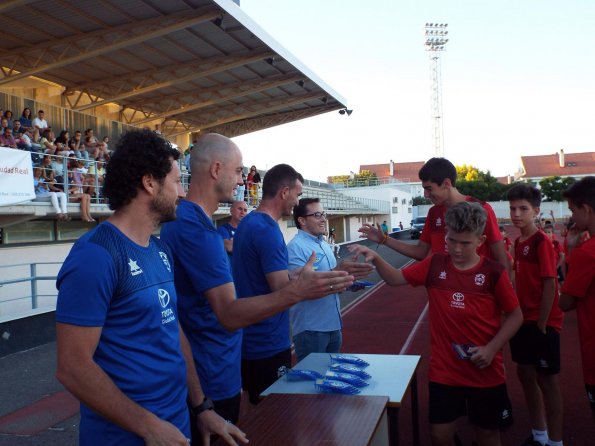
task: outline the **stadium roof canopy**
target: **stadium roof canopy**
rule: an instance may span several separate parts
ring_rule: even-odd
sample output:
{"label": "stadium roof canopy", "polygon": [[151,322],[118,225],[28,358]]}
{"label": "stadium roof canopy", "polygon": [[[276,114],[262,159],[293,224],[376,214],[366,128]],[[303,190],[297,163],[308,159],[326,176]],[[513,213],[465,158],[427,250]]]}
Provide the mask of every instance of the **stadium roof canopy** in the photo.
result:
{"label": "stadium roof canopy", "polygon": [[8,0],[0,3],[0,17],[4,27],[0,56],[0,87],[14,85],[34,76],[65,87],[63,105],[80,112],[112,102],[120,106],[122,123],[140,126],[160,119],[165,137],[199,131],[218,132],[231,137],[335,110],[347,109],[346,101],[271,37],[230,0]]}

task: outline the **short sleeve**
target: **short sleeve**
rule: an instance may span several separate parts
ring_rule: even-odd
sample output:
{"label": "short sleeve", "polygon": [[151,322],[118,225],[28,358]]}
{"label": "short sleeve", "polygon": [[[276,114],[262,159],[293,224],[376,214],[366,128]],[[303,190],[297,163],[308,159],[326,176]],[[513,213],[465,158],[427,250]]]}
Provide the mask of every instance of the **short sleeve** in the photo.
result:
{"label": "short sleeve", "polygon": [[544,237],[540,242],[538,246],[538,255],[540,272],[540,276],[543,278],[557,277],[556,264],[556,256],[553,245],[549,239],[544,235]]}
{"label": "short sleeve", "polygon": [[113,294],[114,295],[118,277],[115,265],[111,256],[105,249],[93,243],[85,242],[75,247],[65,261],[59,273],[57,280],[58,296],[56,310],[56,321],[68,324],[93,327],[103,327]]}
{"label": "short sleeve", "polygon": [[425,285],[428,274],[430,268],[431,260],[433,256],[432,255],[427,257],[421,261],[410,266],[402,270],[403,275],[408,283],[412,286],[418,286]]}
{"label": "short sleeve", "polygon": [[288,269],[288,264],[287,249],[281,231],[264,231],[260,231],[254,234],[254,238],[252,243],[257,252],[257,256],[261,264],[262,270],[265,275],[274,272]]}
{"label": "short sleeve", "polygon": [[519,307],[519,302],[507,272],[503,270],[496,284],[495,291],[495,296],[498,303],[500,307],[505,313],[509,313]]}
{"label": "short sleeve", "polygon": [[489,204],[485,203],[483,206],[487,214],[487,218],[486,225],[484,232],[486,236],[486,241],[489,245],[496,242],[501,241],[503,238],[498,226],[497,219],[495,213],[493,209]]}
{"label": "short sleeve", "polygon": [[587,297],[589,290],[595,286],[595,266],[593,256],[591,256],[583,249],[577,248],[572,251],[568,267],[568,273],[562,287],[561,292],[568,295],[581,299]]}

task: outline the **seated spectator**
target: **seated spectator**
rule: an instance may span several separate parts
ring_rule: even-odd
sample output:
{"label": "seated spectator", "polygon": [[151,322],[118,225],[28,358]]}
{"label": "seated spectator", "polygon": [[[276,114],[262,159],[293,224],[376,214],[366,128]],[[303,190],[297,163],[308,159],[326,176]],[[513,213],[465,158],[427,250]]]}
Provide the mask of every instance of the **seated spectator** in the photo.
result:
{"label": "seated spectator", "polygon": [[43,110],[38,110],[38,115],[32,122],[33,127],[39,129],[40,133],[44,134],[43,133],[43,130],[48,128],[49,126],[47,122],[44,117],[45,115]]}
{"label": "seated spectator", "polygon": [[96,198],[100,198],[105,176],[105,162],[99,159],[94,162],[90,163],[87,173],[87,180],[89,185],[92,185],[94,193],[87,191],[91,196]]}
{"label": "seated spectator", "polygon": [[[63,156],[68,156],[72,153],[68,145],[69,135],[67,130],[62,130],[59,136],[55,139],[54,143],[56,146],[56,154]],[[75,151],[72,151],[73,156]]]}
{"label": "seated spectator", "polygon": [[19,120],[14,120],[13,123],[12,127],[13,131],[13,136],[14,134],[15,138],[19,136],[24,133],[27,129],[23,127],[22,126]]}
{"label": "seated spectator", "polygon": [[5,128],[9,128],[8,121],[6,118],[2,117],[1,116],[0,122],[0,126],[2,130],[2,132]]}
{"label": "seated spectator", "polygon": [[69,146],[70,150],[74,150],[74,152],[77,158],[85,160],[85,167],[89,168],[89,159],[90,161],[89,153],[86,149],[84,143],[83,145],[81,130],[76,130],[73,137],[70,139]]}
{"label": "seated spectator", "polygon": [[110,151],[109,150],[109,144],[110,140],[109,136],[104,136],[102,140],[102,142],[105,144],[106,150]]}
{"label": "seated spectator", "polygon": [[5,118],[7,121],[7,126],[12,129],[13,129],[13,116],[12,111],[8,110],[7,109],[4,113],[3,118]]}
{"label": "seated spectator", "polygon": [[15,139],[12,134],[12,128],[8,127],[5,127],[2,134],[0,136],[0,146],[8,147],[16,149],[17,148],[17,144]]}
{"label": "seated spectator", "polygon": [[88,128],[89,129],[85,130],[84,143],[85,148],[88,152],[90,158],[97,158],[97,153],[99,142],[95,136],[92,129]]}
{"label": "seated spectator", "polygon": [[41,134],[41,138],[39,144],[41,148],[44,153],[55,154],[58,147],[54,144],[55,136],[51,129],[46,128]]}
{"label": "seated spectator", "polygon": [[34,167],[34,186],[36,198],[32,201],[50,201],[56,213],[58,220],[67,221],[71,219],[67,213],[67,197],[65,193],[61,191],[56,192],[49,190],[49,186],[43,177],[43,167]]}
{"label": "seated spectator", "polygon": [[56,178],[55,172],[52,166],[53,157],[47,154],[43,156],[40,168],[42,169],[42,177],[47,185],[50,191],[57,192],[63,192],[63,181],[61,176],[60,178],[59,184],[56,184],[57,179]]}
{"label": "seated spectator", "polygon": [[19,119],[19,123],[20,122],[22,127],[26,129],[34,130],[34,128],[32,124],[32,118],[31,111],[29,108],[25,108],[22,113],[22,115]]}

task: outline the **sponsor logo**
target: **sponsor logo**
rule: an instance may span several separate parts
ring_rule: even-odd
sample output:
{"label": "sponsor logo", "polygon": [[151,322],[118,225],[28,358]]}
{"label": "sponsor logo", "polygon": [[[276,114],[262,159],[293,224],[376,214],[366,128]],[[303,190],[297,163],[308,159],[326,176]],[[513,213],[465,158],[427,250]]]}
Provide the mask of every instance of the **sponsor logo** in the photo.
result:
{"label": "sponsor logo", "polygon": [[476,286],[482,286],[485,282],[485,275],[483,274],[477,274],[475,275],[475,279],[474,281]]}
{"label": "sponsor logo", "polygon": [[540,359],[540,367],[543,368],[549,368],[549,363],[544,359]]}
{"label": "sponsor logo", "polygon": [[454,308],[465,309],[464,297],[463,293],[459,292],[455,292],[452,296],[452,300],[450,305]]}
{"label": "sponsor logo", "polygon": [[502,420],[504,420],[510,417],[510,414],[508,410],[506,409],[505,408],[502,412]]}
{"label": "sponsor logo", "polygon": [[525,246],[523,249],[523,255],[526,256],[529,254],[530,248],[529,246]]}
{"label": "sponsor logo", "polygon": [[436,227],[441,227],[442,225],[442,221],[440,217],[438,217],[435,222]]}
{"label": "sponsor logo", "polygon": [[159,252],[159,254],[164,264],[168,271],[169,272],[171,272],[171,267],[167,254],[164,252]]}
{"label": "sponsor logo", "polygon": [[161,306],[164,310],[161,311],[162,325],[175,321],[176,318],[173,309],[167,308],[170,302],[170,295],[168,291],[164,289],[158,289],[158,299]]}
{"label": "sponsor logo", "polygon": [[129,259],[128,266],[129,264],[131,276],[135,276],[143,273],[143,271],[139,265],[138,267],[137,261],[135,261],[131,259]]}
{"label": "sponsor logo", "polygon": [[447,274],[446,271],[441,271],[439,275],[439,279],[441,279],[445,280],[447,278]]}

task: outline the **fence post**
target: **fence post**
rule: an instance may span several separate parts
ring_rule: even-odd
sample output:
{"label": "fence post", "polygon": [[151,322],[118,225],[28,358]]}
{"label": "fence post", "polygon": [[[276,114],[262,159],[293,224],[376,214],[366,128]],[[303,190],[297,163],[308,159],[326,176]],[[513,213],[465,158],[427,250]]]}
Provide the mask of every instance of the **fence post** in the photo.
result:
{"label": "fence post", "polygon": [[30,273],[31,293],[32,305],[32,309],[36,309],[38,307],[37,288],[37,282],[36,265],[37,264],[34,263],[30,264]]}

